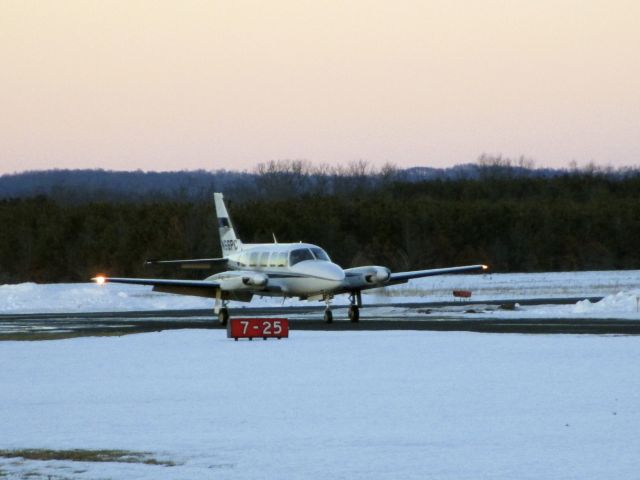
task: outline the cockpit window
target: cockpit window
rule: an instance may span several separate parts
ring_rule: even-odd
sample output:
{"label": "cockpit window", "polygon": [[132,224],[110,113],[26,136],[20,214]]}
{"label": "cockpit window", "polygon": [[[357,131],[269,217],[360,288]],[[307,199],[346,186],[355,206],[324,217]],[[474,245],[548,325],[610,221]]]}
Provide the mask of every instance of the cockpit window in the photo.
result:
{"label": "cockpit window", "polygon": [[314,260],[314,257],[309,249],[305,248],[300,248],[290,252],[290,267],[300,262],[307,260]]}
{"label": "cockpit window", "polygon": [[324,250],[320,249],[322,248],[311,248],[311,250],[317,260],[330,261],[330,259]]}

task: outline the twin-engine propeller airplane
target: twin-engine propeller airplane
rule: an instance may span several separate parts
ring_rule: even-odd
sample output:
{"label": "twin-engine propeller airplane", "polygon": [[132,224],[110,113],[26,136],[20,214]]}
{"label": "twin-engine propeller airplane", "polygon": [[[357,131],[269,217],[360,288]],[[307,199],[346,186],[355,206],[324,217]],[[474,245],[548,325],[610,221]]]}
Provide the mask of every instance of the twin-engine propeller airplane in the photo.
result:
{"label": "twin-engine propeller airplane", "polygon": [[404,283],[416,278],[446,274],[480,271],[488,269],[486,265],[474,265],[393,273],[384,266],[367,266],[344,269],[332,262],[326,252],[316,245],[305,243],[276,243],[264,244],[243,244],[236,234],[225,206],[222,193],[213,193],[223,257],[182,260],[146,261],[147,264],[178,265],[184,268],[208,268],[214,265],[223,265],[230,269],[210,276],[203,280],[150,279],[142,278],[122,278],[99,276],[93,279],[100,285],[107,282],[153,286],[153,291],[215,298],[214,311],[222,325],[226,325],[229,318],[227,304],[230,300],[250,302],[253,296],[297,297],[309,300],[324,300],[326,307],[323,319],[329,323],[334,320],[330,307],[332,298],[338,294],[348,294],[350,300],[349,319],[357,323],[362,302],[361,291]]}

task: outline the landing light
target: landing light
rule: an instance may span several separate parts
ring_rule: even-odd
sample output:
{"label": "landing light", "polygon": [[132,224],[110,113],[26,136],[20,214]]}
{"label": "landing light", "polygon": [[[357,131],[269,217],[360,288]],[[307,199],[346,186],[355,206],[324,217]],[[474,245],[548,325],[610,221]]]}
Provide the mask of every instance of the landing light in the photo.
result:
{"label": "landing light", "polygon": [[482,269],[484,270],[488,270],[489,268],[489,266],[487,265],[482,265]]}
{"label": "landing light", "polygon": [[95,282],[99,285],[103,285],[106,281],[105,277],[101,275],[98,276],[94,278]]}

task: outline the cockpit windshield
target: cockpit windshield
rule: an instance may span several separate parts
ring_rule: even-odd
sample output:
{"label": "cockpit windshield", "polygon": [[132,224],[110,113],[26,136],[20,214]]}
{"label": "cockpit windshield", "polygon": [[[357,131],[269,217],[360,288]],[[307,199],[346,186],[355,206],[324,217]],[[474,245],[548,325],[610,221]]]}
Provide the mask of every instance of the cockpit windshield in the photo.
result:
{"label": "cockpit windshield", "polygon": [[290,267],[300,262],[307,260],[314,260],[314,257],[310,250],[306,248],[301,248],[290,251]]}
{"label": "cockpit windshield", "polygon": [[317,260],[328,261],[330,261],[330,259],[324,250],[320,248],[316,247],[315,248],[311,248],[311,250]]}

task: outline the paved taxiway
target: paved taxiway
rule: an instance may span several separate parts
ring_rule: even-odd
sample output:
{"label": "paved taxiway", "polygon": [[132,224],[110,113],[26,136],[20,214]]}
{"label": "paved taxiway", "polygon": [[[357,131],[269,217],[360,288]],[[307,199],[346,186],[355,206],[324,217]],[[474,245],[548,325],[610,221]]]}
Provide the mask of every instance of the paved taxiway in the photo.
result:
{"label": "paved taxiway", "polygon": [[[337,331],[396,330],[465,331],[502,333],[555,334],[640,334],[640,322],[632,320],[571,318],[519,319],[506,319],[484,318],[480,307],[490,305],[508,308],[516,303],[521,305],[570,304],[582,299],[575,298],[553,299],[505,300],[490,302],[435,302],[383,305],[377,306],[409,308],[415,310],[411,316],[392,316],[376,317],[374,311],[369,318],[365,306],[360,323],[351,323],[346,318],[345,307],[336,306],[336,319],[331,325],[322,321],[323,306],[293,307],[248,308],[231,310],[232,317],[273,316],[289,318],[291,330],[333,330]],[[0,340],[36,340],[98,335],[119,335],[175,329],[204,328],[212,329],[221,328],[210,310],[177,310],[171,311],[81,313],[45,313],[0,315]],[[438,315],[438,309],[447,307],[462,308],[461,312],[477,312],[475,318]],[[599,298],[589,298],[593,302]]]}

